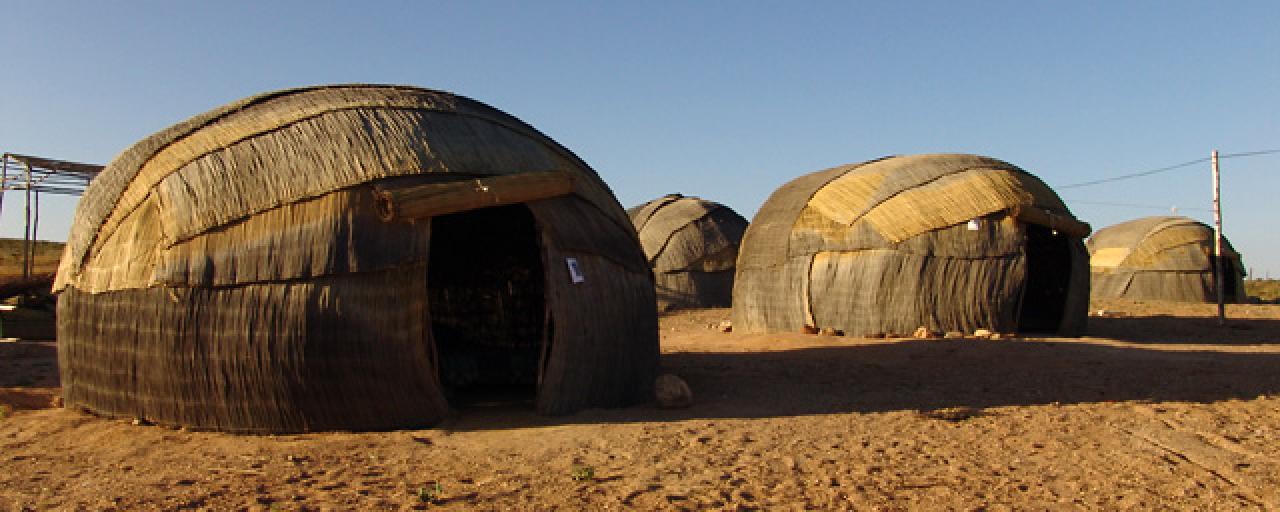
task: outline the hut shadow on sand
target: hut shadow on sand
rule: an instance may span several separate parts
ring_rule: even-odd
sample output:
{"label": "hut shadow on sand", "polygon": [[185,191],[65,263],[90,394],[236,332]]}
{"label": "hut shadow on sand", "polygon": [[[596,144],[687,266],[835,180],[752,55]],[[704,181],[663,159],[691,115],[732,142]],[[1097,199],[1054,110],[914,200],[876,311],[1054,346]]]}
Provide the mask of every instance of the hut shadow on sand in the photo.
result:
{"label": "hut shadow on sand", "polygon": [[[482,431],[582,424],[678,421],[692,419],[776,418],[809,415],[927,410],[961,406],[981,408],[1132,401],[1211,403],[1280,393],[1280,352],[1251,352],[1229,345],[1278,343],[1266,333],[1280,332],[1280,320],[1243,320],[1231,322],[1247,328],[1229,330],[1234,343],[1223,343],[1221,347],[1178,350],[1083,340],[1040,342],[955,340],[939,341],[912,340],[841,346],[835,337],[831,346],[764,352],[679,352],[663,354],[662,369],[683,376],[695,392],[695,405],[689,409],[663,410],[650,404],[618,409],[592,409],[566,416],[541,416],[516,399],[477,399],[436,426],[444,431]],[[1205,333],[1218,331],[1211,318],[1140,317],[1090,320],[1090,335],[1141,343],[1158,341],[1139,333],[1183,330],[1186,338],[1158,339],[1166,343],[1215,344]],[[33,367],[55,358],[52,345],[32,346],[41,353],[14,353],[28,344],[0,345],[0,370],[16,375],[12,364]],[[48,375],[28,383],[9,382],[48,402],[41,390],[56,391],[56,366],[46,365]]]}
{"label": "hut shadow on sand", "polygon": [[1280,320],[1266,319],[1228,319],[1225,326],[1218,326],[1216,317],[1193,317],[1161,315],[1138,317],[1090,317],[1088,332],[1090,336],[1120,340],[1137,343],[1233,346],[1256,345],[1280,345]]}
{"label": "hut shadow on sand", "polygon": [[[938,341],[912,340],[853,346],[831,346],[767,352],[678,352],[663,355],[663,369],[685,377],[695,394],[695,406],[681,410],[662,410],[650,405],[617,410],[589,410],[569,417],[545,418],[505,407],[469,411],[442,424],[440,428],[456,431],[505,429],[571,424],[789,417],[811,415],[929,410],[960,406],[981,408],[1134,401],[1208,403],[1280,393],[1280,352],[1249,353],[1226,347],[1221,350],[1171,350],[1085,340],[1037,342],[956,340]],[[1278,332],[1280,321],[1256,321],[1247,324],[1260,331]]]}

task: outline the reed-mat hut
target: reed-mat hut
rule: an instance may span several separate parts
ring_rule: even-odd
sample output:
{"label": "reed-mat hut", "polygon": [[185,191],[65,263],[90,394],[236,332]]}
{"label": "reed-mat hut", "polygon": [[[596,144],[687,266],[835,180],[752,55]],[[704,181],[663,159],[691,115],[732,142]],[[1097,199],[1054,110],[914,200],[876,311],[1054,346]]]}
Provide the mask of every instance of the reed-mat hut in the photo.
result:
{"label": "reed-mat hut", "polygon": [[997,332],[1036,331],[1076,334],[1085,324],[1088,304],[1088,257],[1082,241],[1090,227],[1075,219],[1057,195],[1038,178],[1008,163],[986,157],[957,154],[934,154],[888,158],[838,167],[804,175],[782,186],[766,201],[748,227],[737,262],[732,319],[736,331],[798,331],[806,326],[839,329],[850,335],[911,333],[919,327],[943,331],[973,331],[983,327]]}
{"label": "reed-mat hut", "polygon": [[627,210],[654,273],[659,312],[685,308],[729,307],[731,301],[734,267],[742,237],[747,225],[747,220],[725,205],[697,198],[672,193]]}
{"label": "reed-mat hut", "polygon": [[[1086,242],[1091,258],[1091,295],[1096,298],[1118,298],[1188,302],[1216,302],[1214,230],[1205,224],[1190,218],[1178,216],[1154,216],[1135,219],[1100,229]],[[1224,301],[1234,303],[1247,300],[1243,282],[1244,268],[1240,256],[1224,237],[1223,249]]]}
{"label": "reed-mat hut", "polygon": [[541,413],[558,414],[589,407],[622,405],[650,399],[659,351],[652,277],[629,219],[606,184],[581,159],[534,128],[492,107],[453,94],[411,87],[351,85],[293,89],[251,97],[189,119],[138,142],[113,160],[80,201],[55,285],[59,293],[59,354],[65,404],[97,413],[207,429],[246,432],[385,429],[429,425],[445,416],[451,402],[495,395],[505,400],[530,400]]}

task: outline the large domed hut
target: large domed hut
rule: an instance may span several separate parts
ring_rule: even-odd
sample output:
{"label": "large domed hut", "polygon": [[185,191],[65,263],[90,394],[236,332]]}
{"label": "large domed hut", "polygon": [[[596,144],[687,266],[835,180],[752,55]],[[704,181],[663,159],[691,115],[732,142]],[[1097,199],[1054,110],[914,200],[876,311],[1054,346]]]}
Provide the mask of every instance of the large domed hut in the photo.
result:
{"label": "large domed hut", "polygon": [[[1186,217],[1174,216],[1154,216],[1136,219],[1099,229],[1086,243],[1091,256],[1092,297],[1097,298],[1116,298],[1189,302],[1216,302],[1214,230],[1206,224]],[[1240,256],[1224,238],[1223,248],[1224,300],[1233,303],[1247,300],[1243,283],[1243,265]]]}
{"label": "large domed hut", "polygon": [[731,301],[735,260],[748,221],[727,206],[699,198],[672,194],[648,202],[628,210],[647,258],[654,273],[659,311],[686,308],[728,307]]}
{"label": "large domed hut", "polygon": [[846,334],[911,333],[921,326],[936,331],[1055,332],[1069,335],[1080,332],[1085,322],[1088,304],[1088,258],[1082,240],[1089,232],[1088,225],[1076,220],[1058,196],[1036,176],[1008,163],[980,156],[957,154],[931,154],[886,158],[824,170],[799,177],[777,189],[759,210],[746,232],[737,263],[732,320],[737,332],[794,331],[807,327],[842,329]]}
{"label": "large domed hut", "polygon": [[651,274],[628,218],[608,187],[585,162],[534,128],[490,106],[453,94],[410,87],[353,85],[293,89],[251,97],[191,118],[140,141],[111,161],[80,201],[57,280],[59,354],[65,404],[101,414],[204,429],[249,432],[388,429],[432,424],[445,416],[451,404],[495,395],[531,403],[540,413],[559,414],[589,407],[620,406],[651,398],[659,351]]}

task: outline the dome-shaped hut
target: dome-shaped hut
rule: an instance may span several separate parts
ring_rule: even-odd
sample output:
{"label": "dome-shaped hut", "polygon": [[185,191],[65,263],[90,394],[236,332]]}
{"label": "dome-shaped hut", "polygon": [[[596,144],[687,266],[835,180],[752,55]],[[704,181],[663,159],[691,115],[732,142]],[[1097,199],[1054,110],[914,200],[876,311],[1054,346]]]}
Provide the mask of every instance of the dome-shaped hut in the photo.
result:
{"label": "dome-shaped hut", "polygon": [[[1216,302],[1214,231],[1206,224],[1182,216],[1155,216],[1136,219],[1099,229],[1086,243],[1090,254],[1092,297],[1191,302]],[[1246,298],[1243,282],[1243,266],[1240,256],[1224,238],[1223,250],[1224,298],[1225,302],[1243,302]]]}
{"label": "dome-shaped hut", "polygon": [[654,273],[659,312],[680,308],[726,307],[730,305],[735,261],[747,221],[727,206],[699,198],[670,194],[653,200],[628,210],[646,256]]}
{"label": "dome-shaped hut", "polygon": [[191,118],[140,141],[112,161],[80,201],[54,290],[60,291],[58,337],[65,404],[98,413],[201,428],[248,432],[387,429],[431,424],[445,416],[450,402],[494,390],[531,401],[541,413],[564,413],[587,407],[622,405],[650,398],[659,351],[652,278],[628,218],[606,184],[580,158],[530,126],[490,106],[452,94],[409,87],[352,85],[287,90],[251,97]]}
{"label": "dome-shaped hut", "polygon": [[850,335],[909,333],[922,326],[935,330],[971,332],[981,327],[999,332],[1032,331],[1075,333],[1083,327],[1088,305],[1087,254],[1081,241],[1090,227],[1076,220],[1056,194],[1038,178],[1006,162],[973,155],[936,154],[888,158],[838,167],[802,176],[782,186],[766,201],[748,227],[739,255],[733,299],[733,328],[747,332],[800,330],[803,326],[840,329]]}

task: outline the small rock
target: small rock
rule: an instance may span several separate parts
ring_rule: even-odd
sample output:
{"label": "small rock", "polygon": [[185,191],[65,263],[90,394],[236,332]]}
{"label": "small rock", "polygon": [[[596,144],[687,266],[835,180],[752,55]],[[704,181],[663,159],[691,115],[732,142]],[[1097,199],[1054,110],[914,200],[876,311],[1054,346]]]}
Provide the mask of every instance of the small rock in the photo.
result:
{"label": "small rock", "polygon": [[692,391],[684,380],[679,377],[672,374],[662,374],[655,381],[655,395],[658,406],[664,408],[685,408],[691,406],[693,402]]}
{"label": "small rock", "polygon": [[979,338],[990,338],[994,332],[988,329],[981,328],[974,331],[973,336]]}
{"label": "small rock", "polygon": [[921,326],[915,330],[912,337],[917,338],[924,339],[933,337],[931,332],[928,328]]}
{"label": "small rock", "polygon": [[829,336],[844,336],[844,331],[840,330],[829,327],[824,327],[819,332],[820,335]]}
{"label": "small rock", "polygon": [[151,425],[151,422],[143,418],[134,418],[131,423],[135,426],[144,426]]}
{"label": "small rock", "polygon": [[817,327],[810,325],[805,324],[801,329],[800,332],[806,334],[817,334],[821,331]]}
{"label": "small rock", "polygon": [[731,321],[726,320],[719,323],[717,327],[719,331],[724,333],[728,333],[732,331],[732,326]]}
{"label": "small rock", "polygon": [[960,331],[947,331],[943,336],[944,339],[957,339],[965,337],[964,333]]}
{"label": "small rock", "polygon": [[999,333],[993,333],[988,336],[989,339],[994,340],[999,340],[1006,336]]}

